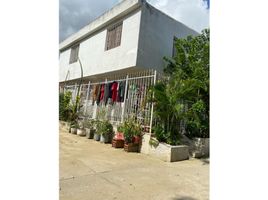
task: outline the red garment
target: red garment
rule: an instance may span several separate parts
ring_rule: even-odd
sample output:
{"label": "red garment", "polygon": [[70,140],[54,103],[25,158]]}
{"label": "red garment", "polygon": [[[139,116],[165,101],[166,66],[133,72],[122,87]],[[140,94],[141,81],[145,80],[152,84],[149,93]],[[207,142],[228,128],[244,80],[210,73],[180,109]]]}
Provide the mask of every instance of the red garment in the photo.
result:
{"label": "red garment", "polygon": [[118,83],[116,82],[114,82],[111,88],[112,94],[112,101],[115,102],[116,102],[117,96],[117,91]]}
{"label": "red garment", "polygon": [[105,84],[102,84],[101,87],[101,92],[100,101],[103,100],[104,96],[105,86]]}

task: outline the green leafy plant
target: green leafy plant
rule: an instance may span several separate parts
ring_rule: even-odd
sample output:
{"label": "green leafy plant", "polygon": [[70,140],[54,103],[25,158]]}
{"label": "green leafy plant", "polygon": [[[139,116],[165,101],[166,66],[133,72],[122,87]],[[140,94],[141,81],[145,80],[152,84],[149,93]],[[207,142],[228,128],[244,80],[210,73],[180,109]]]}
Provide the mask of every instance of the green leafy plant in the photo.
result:
{"label": "green leafy plant", "polygon": [[85,128],[92,129],[94,129],[96,124],[96,121],[93,119],[88,119],[84,121],[84,124]]}
{"label": "green leafy plant", "polygon": [[95,120],[96,134],[101,134],[101,131],[102,121],[101,121],[97,119]]}
{"label": "green leafy plant", "polygon": [[113,130],[113,127],[111,123],[107,120],[103,121],[101,121],[98,123],[98,127],[97,129],[99,134],[105,135],[112,134]]}
{"label": "green leafy plant", "polygon": [[150,145],[155,147],[155,148],[159,145],[159,141],[152,138],[149,140],[149,143]]}
{"label": "green leafy plant", "polygon": [[124,131],[123,128],[123,124],[121,124],[117,127],[117,131],[121,133]]}
{"label": "green leafy plant", "polygon": [[86,130],[85,129],[87,125],[87,120],[83,120],[78,122],[79,126],[79,130],[80,129]]}
{"label": "green leafy plant", "polygon": [[60,93],[59,96],[59,119],[65,121],[69,121],[70,111],[71,94],[72,93],[68,91],[64,93]]}
{"label": "green leafy plant", "polygon": [[77,111],[73,108],[75,107],[72,103],[69,107],[69,111],[68,114],[69,112],[68,121],[72,122],[71,123],[71,124],[74,123],[78,123],[78,116],[79,118]]}
{"label": "green leafy plant", "polygon": [[73,121],[73,123],[72,121],[70,127],[73,128],[79,128],[79,125],[77,121]]}
{"label": "green leafy plant", "polygon": [[134,122],[136,121],[132,118],[125,120],[122,126],[122,129],[124,134],[125,142],[127,143],[131,143],[134,136],[141,136],[141,132],[142,130],[140,124],[136,122]]}
{"label": "green leafy plant", "polygon": [[154,108],[157,124],[153,129],[158,140],[166,142],[170,144],[178,144],[183,130],[189,137],[197,136],[198,137],[209,137],[209,30],[207,29],[202,31],[202,34],[194,37],[189,35],[186,39],[177,39],[175,45],[177,54],[174,57],[170,58],[165,57],[164,60],[168,63],[164,70],[165,74],[164,78],[156,84],[152,90],[153,93],[151,101],[154,102],[155,107]]}

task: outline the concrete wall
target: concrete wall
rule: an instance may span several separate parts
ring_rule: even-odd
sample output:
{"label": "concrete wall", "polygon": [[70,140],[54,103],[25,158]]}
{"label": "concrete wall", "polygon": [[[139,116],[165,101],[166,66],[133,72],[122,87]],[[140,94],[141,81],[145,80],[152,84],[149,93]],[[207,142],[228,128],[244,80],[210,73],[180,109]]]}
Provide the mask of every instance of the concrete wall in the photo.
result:
{"label": "concrete wall", "polygon": [[184,38],[190,35],[197,35],[198,33],[179,22],[171,18],[148,4],[144,4],[142,8],[141,26],[140,31],[141,29],[139,40],[138,57],[137,62],[137,66],[147,68],[154,68],[158,70],[162,70],[164,65],[163,56],[172,56],[173,42],[174,35],[178,38]]}
{"label": "concrete wall", "polygon": [[209,143],[210,139],[208,138],[193,138],[192,143],[190,147],[190,153],[192,157],[196,158],[205,157],[209,157],[209,151],[210,141]]}
{"label": "concrete wall", "polygon": [[[160,143],[154,138],[150,138],[148,143],[146,140],[144,140],[142,141],[142,145],[146,146],[146,150],[144,149],[145,151],[141,151],[142,154],[143,153],[148,154],[152,156],[167,162],[172,162],[184,160],[189,159],[189,147],[186,145],[179,145],[175,146],[169,145],[165,143]],[[142,146],[141,150],[144,148]]]}
{"label": "concrete wall", "polygon": [[181,142],[184,144],[189,146],[189,152],[191,157],[198,158],[205,157],[209,157],[209,153],[210,141],[209,143],[210,139],[208,138],[194,138],[190,139],[184,135],[183,135],[181,139]]}
{"label": "concrete wall", "polygon": [[[162,71],[164,65],[163,56],[172,56],[173,42],[174,35],[179,38],[191,35],[197,35],[198,33],[173,19],[141,0],[126,0],[119,4],[90,24],[60,44],[60,59],[59,82],[64,81],[69,70],[70,75],[67,80],[77,79],[80,78],[80,67],[78,62],[69,65],[70,51],[70,46],[80,40],[79,57],[82,63],[84,71],[84,77],[120,70],[129,69],[134,67],[134,70],[145,68],[153,68]],[[107,28],[110,24],[123,20],[123,24],[121,42],[121,46],[105,51],[105,47]]]}
{"label": "concrete wall", "polygon": [[[106,27],[94,35],[80,43],[79,52],[79,57],[83,66],[84,72],[84,77],[116,70],[124,69],[130,67],[136,66],[137,55],[138,41],[139,32],[140,24],[141,12],[142,11],[138,10],[123,18],[123,24],[121,41],[121,45],[115,48],[105,51],[105,46],[107,30]],[[59,74],[60,78],[59,82],[64,81],[68,70],[70,71],[70,75],[69,80],[73,79],[80,78],[80,67],[78,62],[69,65],[69,61],[71,49],[70,49],[63,51],[60,55],[60,59],[59,63],[60,67],[60,71]]]}
{"label": "concrete wall", "polygon": [[89,36],[90,35],[95,32],[102,29],[108,25],[113,21],[115,21],[125,15],[140,7],[141,3],[142,0],[124,0],[119,3],[109,10],[93,21],[89,24],[78,31],[60,43],[59,48],[61,50],[68,49],[68,48],[82,39]]}

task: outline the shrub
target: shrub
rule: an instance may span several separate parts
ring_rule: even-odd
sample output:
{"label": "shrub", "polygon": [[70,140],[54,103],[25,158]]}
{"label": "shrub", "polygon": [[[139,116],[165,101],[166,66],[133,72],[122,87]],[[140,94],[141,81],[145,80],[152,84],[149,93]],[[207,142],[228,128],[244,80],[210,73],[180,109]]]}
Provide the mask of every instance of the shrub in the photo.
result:
{"label": "shrub", "polygon": [[71,96],[71,92],[66,92],[64,93],[60,93],[59,96],[59,119],[65,121],[70,121],[70,111],[71,113],[70,106]]}
{"label": "shrub", "polygon": [[111,123],[107,120],[103,121],[99,121],[97,126],[98,134],[106,135],[111,134],[112,134],[113,130],[113,127]]}
{"label": "shrub", "polygon": [[123,124],[121,124],[117,127],[117,131],[121,133],[123,132]]}
{"label": "shrub", "polygon": [[136,121],[132,118],[131,118],[127,120],[123,123],[122,129],[124,134],[125,141],[126,143],[130,143],[132,142],[132,138],[135,136],[141,136],[141,127],[139,123],[135,122]]}
{"label": "shrub", "polygon": [[209,30],[204,30],[201,35],[194,37],[190,36],[185,39],[177,39],[175,43],[177,54],[172,58],[165,57],[164,60],[168,63],[164,70],[165,74],[165,78],[158,82],[152,89],[153,95],[152,101],[155,105],[154,110],[157,123],[157,127],[154,128],[156,137],[160,140],[172,144],[178,144],[181,134],[185,133],[190,137],[209,137]]}

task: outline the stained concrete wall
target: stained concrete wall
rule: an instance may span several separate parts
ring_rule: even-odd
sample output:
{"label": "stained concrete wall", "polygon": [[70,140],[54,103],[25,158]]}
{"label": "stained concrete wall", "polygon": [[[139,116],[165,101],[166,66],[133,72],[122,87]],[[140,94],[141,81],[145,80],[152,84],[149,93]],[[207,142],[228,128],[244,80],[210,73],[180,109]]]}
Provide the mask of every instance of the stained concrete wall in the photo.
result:
{"label": "stained concrete wall", "polygon": [[[181,145],[175,146],[169,145],[165,143],[159,143],[156,138],[148,138],[148,136],[147,134],[144,138],[143,136],[141,151],[141,153],[149,154],[150,155],[158,158],[164,161],[168,162],[172,162],[184,160],[189,159],[189,147],[186,145]],[[151,145],[149,141],[153,141]]]}
{"label": "stained concrete wall", "polygon": [[[123,18],[123,25],[122,30],[121,45],[115,48],[105,51],[106,36],[107,32],[107,27],[101,30],[94,35],[85,40],[80,43],[79,52],[79,57],[83,66],[84,73],[84,77],[107,72],[112,71],[123,69],[131,67],[136,66],[137,55],[138,41],[139,32],[140,24],[141,11],[138,10]],[[80,67],[78,62],[73,63],[69,65],[69,61],[71,49],[69,49],[62,52],[61,51],[59,64],[60,66],[60,70],[59,74],[60,78],[60,82],[65,80],[66,75],[69,69],[70,75],[68,80],[80,78]]]}
{"label": "stained concrete wall", "polygon": [[59,48],[62,52],[64,49],[68,49],[68,48],[82,39],[85,38],[95,32],[102,29],[111,23],[111,22],[116,20],[127,14],[140,7],[141,3],[142,0],[124,0],[119,3],[109,10],[93,21],[89,24],[78,31],[60,43]]}
{"label": "stained concrete wall", "polygon": [[140,31],[138,52],[137,61],[137,66],[145,68],[153,68],[161,71],[164,65],[163,56],[172,56],[173,46],[173,39],[175,35],[178,38],[185,38],[189,35],[198,35],[197,32],[189,28],[183,24],[173,19],[145,2],[142,8],[141,25]]}

